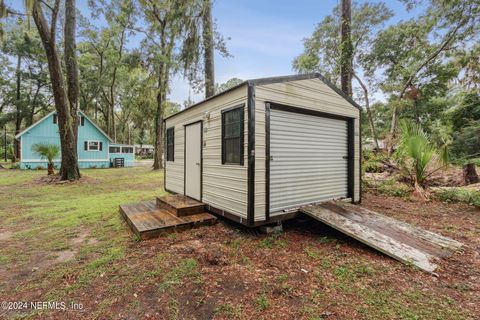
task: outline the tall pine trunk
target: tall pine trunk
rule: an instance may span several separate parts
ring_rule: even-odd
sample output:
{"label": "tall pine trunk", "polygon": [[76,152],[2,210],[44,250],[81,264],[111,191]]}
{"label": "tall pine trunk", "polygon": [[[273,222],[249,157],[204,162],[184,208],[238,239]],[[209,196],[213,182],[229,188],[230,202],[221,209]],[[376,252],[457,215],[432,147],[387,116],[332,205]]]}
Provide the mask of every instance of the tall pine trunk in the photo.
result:
{"label": "tall pine trunk", "polygon": [[[21,62],[22,58],[20,54],[17,56],[16,77],[16,99],[15,106],[16,104],[15,123],[15,135],[20,134],[22,118],[21,97]],[[12,159],[13,162],[20,158],[20,142],[16,139],[14,139],[14,153]]]}
{"label": "tall pine trunk", "polygon": [[[161,62],[159,67],[158,78],[157,108],[155,118],[155,148],[153,169],[156,170],[163,169],[163,163],[162,159],[164,143],[164,106],[165,106],[168,89],[169,77],[169,64],[166,62]],[[163,49],[167,47],[165,43],[162,42]],[[166,52],[168,49],[161,51]]]}
{"label": "tall pine trunk", "polygon": [[352,96],[352,71],[353,47],[351,39],[351,0],[342,0],[341,3],[341,70],[341,88],[343,92],[349,96]]}
{"label": "tall pine trunk", "polygon": [[[52,19],[52,26],[49,28],[42,9],[40,1],[35,1],[33,7],[32,14],[45,50],[47,59],[50,78],[54,99],[58,120],[61,147],[62,163],[61,161],[62,171],[61,180],[76,180],[80,177],[78,163],[76,155],[76,145],[75,136],[73,128],[74,124],[71,115],[70,106],[65,88],[60,59],[55,43],[55,31],[56,17]],[[58,11],[58,2],[55,7]]]}
{"label": "tall pine trunk", "polygon": [[214,63],[214,45],[213,36],[212,13],[212,5],[211,0],[204,0],[204,7],[205,5],[203,16],[203,41],[204,49],[205,89],[205,98],[209,98],[215,94],[215,86]]}

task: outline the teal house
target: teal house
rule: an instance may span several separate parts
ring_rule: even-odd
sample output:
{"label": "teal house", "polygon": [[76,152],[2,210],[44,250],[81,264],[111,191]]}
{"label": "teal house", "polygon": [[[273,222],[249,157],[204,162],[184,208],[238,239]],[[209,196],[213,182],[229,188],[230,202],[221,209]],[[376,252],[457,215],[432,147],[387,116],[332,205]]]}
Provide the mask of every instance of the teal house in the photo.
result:
{"label": "teal house", "polygon": [[[107,134],[80,110],[80,121],[78,131],[78,159],[80,168],[107,168],[115,166],[133,166],[134,160],[134,146],[119,144],[115,143]],[[25,169],[35,169],[41,167],[46,168],[47,164],[46,160],[41,158],[39,155],[32,151],[32,145],[39,143],[47,143],[60,145],[60,140],[57,115],[55,111],[50,113],[17,135],[16,138],[20,143],[20,168]],[[61,155],[55,162],[55,168],[60,167]]]}

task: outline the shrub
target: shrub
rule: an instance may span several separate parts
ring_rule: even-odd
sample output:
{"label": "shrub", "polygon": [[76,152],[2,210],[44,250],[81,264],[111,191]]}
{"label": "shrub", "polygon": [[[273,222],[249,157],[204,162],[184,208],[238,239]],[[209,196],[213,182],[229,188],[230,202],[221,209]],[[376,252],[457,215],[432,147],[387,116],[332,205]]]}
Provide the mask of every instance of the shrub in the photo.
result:
{"label": "shrub", "polygon": [[410,180],[417,190],[421,192],[427,180],[432,173],[444,167],[448,162],[448,155],[446,145],[441,148],[437,148],[431,141],[430,137],[423,131],[422,127],[417,124],[402,120],[400,123],[401,135],[398,147],[395,153],[395,157],[400,168],[401,174]]}
{"label": "shrub", "polygon": [[48,175],[53,175],[54,173],[54,159],[58,157],[60,153],[60,148],[59,146],[55,144],[43,143],[37,143],[33,145],[32,146],[32,151],[40,155],[41,159],[46,159],[48,163]]}
{"label": "shrub", "polygon": [[436,197],[441,201],[452,203],[465,203],[476,206],[476,207],[480,207],[480,191],[470,190],[462,188],[450,188],[448,189],[441,189],[435,192]]}
{"label": "shrub", "polygon": [[385,195],[398,197],[405,198],[409,197],[412,191],[411,187],[403,183],[397,181],[393,178],[385,180],[378,183],[373,183],[368,180],[364,180],[367,188],[371,190],[380,194],[384,194]]}
{"label": "shrub", "polygon": [[363,150],[363,160],[362,167],[364,171],[365,172],[374,173],[381,172],[382,168],[381,161],[383,161],[387,160],[387,158],[385,154],[380,152],[376,153],[369,150]]}

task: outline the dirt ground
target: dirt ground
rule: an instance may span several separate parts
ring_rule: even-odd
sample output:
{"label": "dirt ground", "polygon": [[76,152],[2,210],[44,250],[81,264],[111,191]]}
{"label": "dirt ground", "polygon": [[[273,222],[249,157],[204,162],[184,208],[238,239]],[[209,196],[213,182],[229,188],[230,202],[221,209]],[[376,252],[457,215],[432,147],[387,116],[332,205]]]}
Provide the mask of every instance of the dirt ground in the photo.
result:
{"label": "dirt ground", "polygon": [[[284,232],[276,235],[266,235],[220,219],[217,225],[166,235],[157,239],[137,242],[115,210],[116,203],[127,199],[112,199],[112,206],[107,208],[92,222],[83,221],[70,230],[70,224],[62,226],[64,233],[55,232],[56,238],[66,238],[68,245],[48,251],[44,244],[30,250],[37,236],[44,241],[41,231],[26,238],[24,227],[11,223],[11,217],[2,216],[6,221],[0,228],[0,278],[1,282],[0,301],[59,301],[67,303],[66,310],[0,310],[0,318],[22,317],[44,319],[480,319],[480,210],[464,204],[447,204],[435,201],[424,203],[413,202],[399,198],[365,194],[362,206],[453,238],[467,245],[464,250],[441,262],[437,275],[428,274],[393,260],[307,217],[301,217],[284,224]],[[110,191],[109,198],[123,190],[137,189],[146,190],[157,176],[133,179],[123,185],[119,177],[114,190],[109,190],[112,177],[103,178],[102,174],[94,177],[101,182],[88,186],[92,194]],[[12,204],[0,206],[0,210],[14,210],[25,221],[35,221],[35,215],[24,207]],[[137,168],[136,175],[148,174],[147,169]],[[47,204],[37,199],[37,206],[48,208]],[[23,259],[16,259],[8,254],[24,255]],[[17,186],[9,185],[0,191],[11,190]],[[60,190],[66,186],[43,186]],[[134,176],[123,170],[126,179]],[[87,188],[83,184],[67,188]],[[53,252],[57,253],[50,259],[44,259]]]}

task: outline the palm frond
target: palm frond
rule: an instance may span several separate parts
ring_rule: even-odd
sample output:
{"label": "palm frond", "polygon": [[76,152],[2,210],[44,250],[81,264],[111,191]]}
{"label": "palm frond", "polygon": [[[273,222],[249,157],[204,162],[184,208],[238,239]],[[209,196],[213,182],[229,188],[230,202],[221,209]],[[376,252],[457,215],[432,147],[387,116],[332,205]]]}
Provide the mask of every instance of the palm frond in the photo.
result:
{"label": "palm frond", "polygon": [[398,147],[395,154],[395,157],[401,169],[401,173],[411,178],[413,183],[417,183],[422,186],[429,175],[429,171],[434,164],[439,162],[445,165],[448,163],[448,152],[447,143],[443,147],[438,149],[430,140],[428,135],[423,130],[420,125],[404,120],[400,121],[401,136]]}
{"label": "palm frond", "polygon": [[39,143],[32,145],[32,151],[40,155],[41,159],[46,159],[49,163],[53,163],[54,159],[58,157],[60,150],[59,146],[55,144],[43,143]]}

